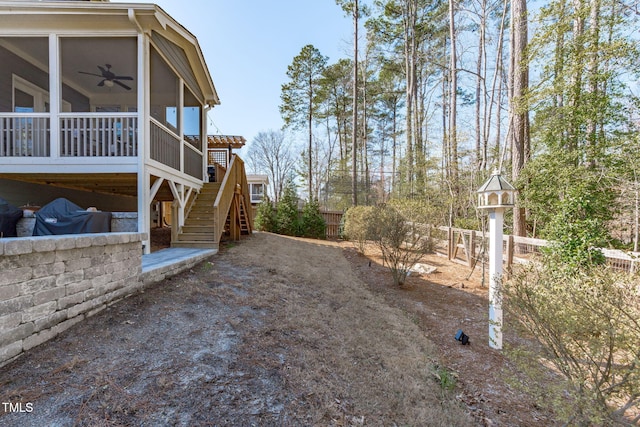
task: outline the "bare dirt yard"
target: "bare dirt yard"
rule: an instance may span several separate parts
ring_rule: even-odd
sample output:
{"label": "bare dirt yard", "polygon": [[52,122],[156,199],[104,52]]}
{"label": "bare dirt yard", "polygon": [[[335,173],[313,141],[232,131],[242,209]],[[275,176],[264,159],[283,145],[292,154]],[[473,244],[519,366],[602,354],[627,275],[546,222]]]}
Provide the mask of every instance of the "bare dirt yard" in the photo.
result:
{"label": "bare dirt yard", "polygon": [[[357,253],[349,243],[316,241],[259,233],[236,244],[230,244],[208,260],[185,272],[152,286],[120,302],[66,331],[63,335],[36,348],[0,370],[0,403],[22,404],[23,413],[0,409],[1,426],[310,426],[537,426],[554,425],[551,416],[504,382],[513,370],[501,353],[488,347],[488,308],[486,288],[481,287],[477,271],[468,281],[469,269],[433,255],[423,261],[438,268],[434,274],[411,278],[403,288],[393,287],[390,276],[375,256],[366,257]],[[460,327],[471,337],[471,345],[463,346],[453,338]]]}

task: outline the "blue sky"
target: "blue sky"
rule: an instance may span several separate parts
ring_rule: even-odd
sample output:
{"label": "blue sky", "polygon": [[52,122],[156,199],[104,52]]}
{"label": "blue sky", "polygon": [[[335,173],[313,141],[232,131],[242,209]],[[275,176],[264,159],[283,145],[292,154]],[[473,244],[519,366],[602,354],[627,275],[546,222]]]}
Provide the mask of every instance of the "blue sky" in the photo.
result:
{"label": "blue sky", "polygon": [[352,37],[352,22],[332,0],[171,0],[141,1],[129,0],[128,3],[154,3],[158,5],[197,37],[221,101],[210,113],[209,132],[244,136],[250,144],[258,132],[282,127],[282,122],[279,111],[281,85],[287,81],[286,72],[288,66],[304,45],[312,44],[333,63],[342,57],[349,57]]}

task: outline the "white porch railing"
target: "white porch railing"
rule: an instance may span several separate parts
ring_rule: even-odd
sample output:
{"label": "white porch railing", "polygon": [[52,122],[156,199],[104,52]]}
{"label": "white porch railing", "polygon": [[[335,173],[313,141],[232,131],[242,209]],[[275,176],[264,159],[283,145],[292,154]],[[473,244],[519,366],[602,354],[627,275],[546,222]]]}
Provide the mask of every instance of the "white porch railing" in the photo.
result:
{"label": "white porch railing", "polygon": [[[58,157],[136,157],[138,153],[138,121],[136,113],[118,113],[114,114],[102,113],[66,113],[60,115],[60,131],[58,143],[59,148]],[[0,117],[0,157],[52,157],[52,148],[51,121],[49,113],[2,113]]]}
{"label": "white porch railing", "polygon": [[112,114],[100,113],[99,115],[87,113],[74,113],[60,116],[60,157],[136,157],[138,153],[138,124],[137,113],[118,113]]}
{"label": "white porch railing", "polygon": [[[53,139],[51,133],[51,119],[49,113],[0,113],[0,157],[56,157],[67,158],[90,157],[137,157],[141,151],[138,135],[138,113],[62,113],[59,117],[59,139]],[[198,179],[203,179],[203,153],[198,147],[200,138],[186,135],[184,141],[171,130],[151,118],[150,137],[150,157],[154,160]],[[58,146],[57,157],[51,149]]]}
{"label": "white porch railing", "polygon": [[5,113],[0,116],[0,157],[50,157],[50,122],[49,115],[45,113]]}

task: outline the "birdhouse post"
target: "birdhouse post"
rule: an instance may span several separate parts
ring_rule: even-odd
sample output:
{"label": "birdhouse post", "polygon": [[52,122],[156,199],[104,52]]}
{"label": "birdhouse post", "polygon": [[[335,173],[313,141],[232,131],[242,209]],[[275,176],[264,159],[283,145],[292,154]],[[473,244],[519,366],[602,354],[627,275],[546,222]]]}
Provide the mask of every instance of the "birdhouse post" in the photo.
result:
{"label": "birdhouse post", "polygon": [[502,296],[501,291],[503,256],[503,226],[505,209],[513,207],[515,199],[515,188],[502,177],[499,171],[494,171],[490,178],[478,189],[478,208],[487,210],[489,215],[489,268],[490,282],[489,293],[489,346],[496,349],[502,349]]}

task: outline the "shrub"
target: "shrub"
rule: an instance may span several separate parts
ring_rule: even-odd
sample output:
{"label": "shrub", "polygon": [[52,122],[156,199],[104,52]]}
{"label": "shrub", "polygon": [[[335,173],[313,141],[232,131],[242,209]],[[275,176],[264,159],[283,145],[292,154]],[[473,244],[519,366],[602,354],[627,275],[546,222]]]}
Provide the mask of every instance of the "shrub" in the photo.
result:
{"label": "shrub", "polygon": [[254,220],[254,226],[256,230],[272,232],[275,232],[277,227],[276,214],[271,201],[266,195],[260,204],[259,204],[256,212],[256,216]]}
{"label": "shrub", "polygon": [[366,242],[372,238],[371,232],[371,228],[373,217],[374,208],[370,206],[356,206],[347,210],[343,216],[344,225],[343,230],[343,238],[350,240],[358,250],[359,252],[364,254]]}
{"label": "shrub", "polygon": [[300,223],[299,223],[296,193],[293,184],[289,183],[285,187],[282,195],[277,204],[276,211],[276,233],[294,236],[299,234]]}
{"label": "shrub", "polygon": [[568,194],[560,203],[558,212],[553,216],[546,230],[546,237],[553,242],[545,252],[546,256],[556,259],[551,263],[547,263],[547,267],[556,266],[573,269],[583,269],[593,265],[601,265],[605,263],[605,258],[601,251],[597,248],[606,246],[608,242],[608,234],[603,219],[599,217],[593,198],[578,189],[574,189],[572,193]]}
{"label": "shrub", "polygon": [[326,223],[320,211],[320,208],[318,202],[312,200],[304,205],[301,219],[300,230],[302,236],[320,239],[326,238]]}
{"label": "shrub", "polygon": [[[542,263],[532,263],[514,274],[504,285],[505,308],[516,325],[522,328],[540,343],[541,348],[520,348],[508,351],[507,355],[519,365],[530,378],[524,387],[540,399],[545,406],[552,407],[559,418],[569,425],[587,426],[596,425],[633,424],[639,422],[640,390],[640,299],[638,293],[640,281],[637,276],[614,272],[606,267],[574,268],[559,268],[554,263],[558,258],[546,257]],[[549,380],[549,363],[563,376],[558,384]],[[635,420],[622,418],[634,414]]]}
{"label": "shrub", "polygon": [[384,264],[388,266],[392,274],[394,285],[400,286],[404,284],[411,268],[427,253],[431,251],[433,247],[432,239],[424,234],[421,223],[409,222],[405,216],[394,207],[378,207],[374,211],[370,234],[381,252]]}

